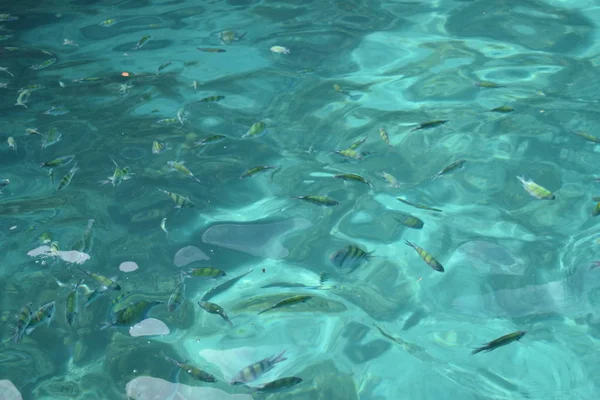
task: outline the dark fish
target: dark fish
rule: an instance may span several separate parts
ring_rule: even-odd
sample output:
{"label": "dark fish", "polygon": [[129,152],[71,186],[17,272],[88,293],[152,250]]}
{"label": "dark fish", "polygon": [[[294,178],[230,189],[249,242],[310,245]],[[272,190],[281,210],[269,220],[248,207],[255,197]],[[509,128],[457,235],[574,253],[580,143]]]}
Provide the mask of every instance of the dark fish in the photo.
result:
{"label": "dark fish", "polygon": [[401,202],[405,204],[409,205],[416,208],[432,211],[438,212],[442,212],[442,210],[440,209],[430,207],[425,205],[413,203],[399,197],[396,198],[396,199]]}
{"label": "dark fish", "polygon": [[211,96],[200,99],[198,102],[217,102],[224,99],[226,97],[221,95],[217,95],[215,96]]}
{"label": "dark fish", "polygon": [[289,306],[301,303],[304,303],[312,298],[314,296],[302,295],[296,295],[298,296],[293,296],[282,300],[278,302],[272,306],[264,310],[259,312],[258,314],[261,314],[271,310],[276,309],[282,307]]}
{"label": "dark fish", "polygon": [[598,143],[600,143],[600,138],[597,137],[586,132],[580,131],[573,131],[572,133],[587,140],[591,142]]}
{"label": "dark fish", "polygon": [[183,303],[185,299],[185,284],[183,276],[181,281],[176,287],[171,294],[168,301],[167,306],[169,312],[174,312],[180,308]]}
{"label": "dark fish", "polygon": [[258,388],[254,388],[257,392],[270,393],[276,393],[290,388],[304,381],[298,377],[284,377],[267,383]]}
{"label": "dark fish", "polygon": [[217,48],[197,48],[197,50],[204,52],[215,53],[219,53],[226,52],[226,50],[225,49]]}
{"label": "dark fish", "polygon": [[15,343],[21,340],[26,331],[26,329],[30,322],[33,315],[32,305],[31,301],[23,306],[17,318],[17,323],[15,328],[15,332],[13,333],[12,338]]}
{"label": "dark fish", "polygon": [[145,319],[149,311],[156,306],[164,303],[163,301],[149,300],[143,300],[131,304],[110,315],[109,321],[104,323],[101,329],[105,329],[109,327],[123,326],[124,327],[130,327]]}
{"label": "dark fish", "polygon": [[490,110],[491,112],[508,113],[509,113],[515,110],[513,107],[507,106],[501,106]]}
{"label": "dark fish", "polygon": [[449,165],[445,167],[435,175],[432,179],[432,180],[437,178],[438,177],[458,169],[462,168],[463,166],[466,162],[466,160],[459,160],[455,162],[454,162]]}
{"label": "dark fish", "polygon": [[198,301],[199,306],[209,313],[214,314],[216,314],[222,317],[229,325],[233,326],[233,325],[228,316],[222,307],[214,303],[204,301],[200,301],[199,303]]}
{"label": "dark fish", "polygon": [[249,270],[249,271],[229,280],[218,285],[210,289],[201,299],[203,301],[207,301],[219,294],[223,293],[225,291],[230,288],[236,283],[243,278],[252,272],[253,270]]}
{"label": "dark fish", "polygon": [[307,195],[303,196],[295,197],[292,198],[303,200],[303,201],[322,206],[330,207],[339,205],[338,201],[333,199],[326,196],[312,195]]}
{"label": "dark fish", "polygon": [[401,224],[407,227],[414,229],[422,229],[425,223],[419,218],[406,213],[400,212],[395,212],[393,215],[395,220]]}
{"label": "dark fish", "polygon": [[332,264],[339,268],[349,269],[349,273],[353,271],[364,262],[368,261],[372,256],[372,252],[367,252],[355,245],[350,245],[335,252],[330,256],[330,260]]}
{"label": "dark fish", "polygon": [[244,179],[250,177],[251,177],[259,173],[264,172],[268,170],[280,168],[277,166],[256,166],[251,168],[250,168],[243,173],[241,174],[240,179]]}
{"label": "dark fish", "polygon": [[416,127],[411,130],[411,131],[434,128],[442,125],[448,122],[448,120],[433,120],[431,121],[423,122]]}
{"label": "dark fish", "polygon": [[488,352],[500,347],[507,345],[513,342],[521,339],[526,333],[526,331],[517,331],[512,333],[511,333],[498,338],[472,351],[472,354],[476,354],[480,352],[484,351]]}
{"label": "dark fish", "polygon": [[232,380],[231,383],[232,385],[248,383],[254,381],[269,371],[272,370],[277,363],[287,360],[287,358],[283,356],[286,350],[285,350],[277,356],[271,356],[262,360],[247,366],[240,370]]}
{"label": "dark fish", "polygon": [[439,272],[444,272],[444,267],[430,254],[422,248],[419,247],[415,245],[407,240],[405,240],[405,242],[408,246],[412,247],[431,268]]}
{"label": "dark fish", "polygon": [[506,87],[493,82],[487,81],[481,81],[475,83],[476,86],[484,88],[501,88]]}
{"label": "dark fish", "polygon": [[347,181],[353,181],[363,183],[371,187],[372,187],[371,183],[369,182],[363,177],[357,174],[352,173],[348,173],[346,174],[342,174],[334,175],[333,177],[337,179],[341,179]]}

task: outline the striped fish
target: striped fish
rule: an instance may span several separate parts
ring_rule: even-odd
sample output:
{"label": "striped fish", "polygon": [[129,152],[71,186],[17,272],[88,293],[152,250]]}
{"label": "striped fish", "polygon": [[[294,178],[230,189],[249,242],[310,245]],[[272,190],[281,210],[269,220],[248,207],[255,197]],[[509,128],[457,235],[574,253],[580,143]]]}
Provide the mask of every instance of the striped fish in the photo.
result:
{"label": "striped fish", "polygon": [[422,229],[425,223],[419,218],[406,213],[400,212],[396,212],[394,215],[394,219],[404,226],[414,229]]}
{"label": "striped fish", "polygon": [[208,382],[212,383],[217,382],[217,379],[211,374],[191,365],[186,363],[180,362],[168,356],[164,353],[161,353],[165,359],[171,363],[176,366],[181,370],[185,371],[188,374],[193,378],[199,381]]}
{"label": "striped fish", "polygon": [[444,267],[430,254],[422,248],[419,247],[405,239],[406,244],[416,250],[416,251],[427,264],[433,269],[439,272],[445,272]]}
{"label": "striped fish", "polygon": [[217,102],[222,100],[226,97],[225,96],[219,95],[214,95],[216,96],[211,96],[200,99],[198,102]]}
{"label": "striped fish", "polygon": [[349,269],[348,274],[355,270],[359,266],[364,262],[369,260],[372,256],[371,257],[372,252],[367,252],[355,245],[350,245],[337,251],[330,256],[330,260],[336,267],[340,268]]}
{"label": "striped fish", "polygon": [[186,277],[191,277],[210,278],[215,279],[221,277],[226,276],[225,272],[219,269],[211,267],[203,267],[199,268],[194,268],[187,272],[183,272]]}
{"label": "striped fish", "polygon": [[170,296],[168,301],[167,306],[169,312],[174,312],[180,308],[183,303],[185,299],[185,285],[184,281],[183,276],[181,281],[174,290]]}
{"label": "striped fish", "polygon": [[517,178],[522,184],[525,190],[532,196],[538,199],[545,200],[554,200],[555,196],[552,192],[530,180],[528,180],[523,176],[517,176]]}
{"label": "striped fish", "polygon": [[285,350],[276,356],[271,356],[252,364],[247,366],[240,370],[232,380],[231,383],[235,385],[247,383],[254,381],[266,373],[273,369],[276,364],[283,361],[287,360],[287,358],[283,356],[286,350]]}
{"label": "striped fish", "polygon": [[229,325],[233,326],[233,325],[225,311],[222,307],[214,303],[209,302],[205,301],[199,301],[198,303],[201,308],[202,308],[209,313],[214,314],[216,314],[222,317]]}
{"label": "striped fish", "polygon": [[30,322],[33,315],[32,305],[31,301],[23,306],[17,318],[17,322],[14,333],[12,337],[15,343],[21,340],[26,331],[26,329]]}

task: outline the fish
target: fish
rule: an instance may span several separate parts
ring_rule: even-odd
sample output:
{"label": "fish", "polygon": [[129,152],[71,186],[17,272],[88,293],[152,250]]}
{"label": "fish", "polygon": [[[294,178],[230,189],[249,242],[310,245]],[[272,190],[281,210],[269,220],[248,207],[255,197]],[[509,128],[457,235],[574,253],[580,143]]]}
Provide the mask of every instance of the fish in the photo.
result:
{"label": "fish", "polygon": [[186,363],[180,362],[168,356],[164,353],[161,353],[164,358],[168,361],[187,373],[193,378],[199,381],[212,383],[217,382],[217,379],[211,374],[191,365]]}
{"label": "fish", "polygon": [[161,225],[160,226],[163,231],[164,231],[167,236],[168,236],[168,232],[166,227],[166,223],[167,219],[166,217],[161,221]]}
{"label": "fish", "polygon": [[254,381],[259,378],[266,373],[273,369],[276,364],[284,361],[288,359],[284,355],[287,350],[283,350],[279,355],[275,356],[271,356],[249,365],[243,368],[235,375],[230,383],[236,385],[248,383]]}
{"label": "fish", "polygon": [[340,204],[339,201],[333,199],[326,196],[314,195],[303,195],[305,196],[293,197],[291,198],[297,199],[314,204],[321,206],[331,207],[332,206],[336,206]]}
{"label": "fish", "polygon": [[401,183],[392,175],[386,172],[383,171],[377,174],[377,175],[383,178],[388,182],[389,186],[396,188],[400,188],[401,187]]}
{"label": "fish", "polygon": [[42,149],[46,148],[57,143],[61,140],[62,136],[62,133],[55,127],[54,127],[49,130],[47,134],[42,137]]}
{"label": "fish", "polygon": [[282,46],[272,46],[270,49],[271,52],[279,54],[290,54],[290,50],[289,49]]}
{"label": "fish", "polygon": [[167,308],[169,312],[174,312],[178,310],[184,302],[185,298],[185,283],[182,276],[181,282],[179,283],[173,291],[170,296],[167,304]]}
{"label": "fish", "polygon": [[363,158],[361,154],[356,151],[352,149],[345,149],[341,150],[338,150],[334,152],[344,157],[356,160],[362,160]]}
{"label": "fish", "polygon": [[437,271],[442,273],[445,271],[443,266],[430,254],[425,250],[423,248],[419,247],[407,240],[405,240],[405,244],[413,248],[428,265],[433,269]]}
{"label": "fish", "polygon": [[198,87],[199,86],[198,81],[194,80],[192,83],[192,85],[191,85],[194,90],[194,92],[196,92]]}
{"label": "fish", "polygon": [[221,142],[226,139],[226,136],[218,134],[217,134],[202,139],[194,143],[195,146],[202,146],[210,144],[213,144]]}
{"label": "fish", "polygon": [[76,162],[68,173],[61,178],[58,185],[57,190],[60,191],[66,188],[71,182],[75,174],[79,169]]}
{"label": "fish", "polygon": [[503,113],[509,113],[515,110],[513,107],[508,106],[504,105],[506,106],[502,106],[494,108],[488,111],[494,112]]}
{"label": "fish", "polygon": [[597,202],[597,203],[592,211],[591,215],[592,217],[596,217],[596,216],[600,215],[600,202]]}
{"label": "fish", "polygon": [[24,91],[28,91],[31,92],[45,88],[45,86],[40,84],[31,84],[33,85],[28,85],[19,89],[19,93]]}
{"label": "fish", "polygon": [[198,47],[197,50],[204,52],[215,53],[222,53],[227,51],[225,49],[217,48],[202,48]]}
{"label": "fish", "polygon": [[411,130],[412,131],[418,130],[429,129],[437,127],[442,125],[448,122],[448,120],[431,120],[433,121],[429,121],[421,123],[416,127]]}
{"label": "fish", "polygon": [[170,161],[166,162],[170,168],[174,170],[176,170],[192,178],[198,182],[202,182],[184,165],[184,162]]}
{"label": "fish", "polygon": [[243,138],[252,138],[259,137],[264,135],[269,131],[266,129],[266,125],[264,122],[260,121],[253,124],[249,129],[242,137]]}
{"label": "fish", "polygon": [[33,315],[32,304],[31,302],[27,302],[21,309],[17,317],[17,321],[16,325],[15,330],[11,338],[15,343],[19,342],[22,338],[26,332],[26,329],[30,322]]}
{"label": "fish", "polygon": [[152,36],[148,34],[149,35],[144,35],[138,42],[136,46],[135,46],[133,50],[136,51],[140,49],[142,47],[150,40]]}
{"label": "fish", "polygon": [[368,262],[372,257],[373,252],[368,252],[355,245],[349,245],[331,254],[330,258],[330,262],[335,266],[339,268],[349,269],[348,275],[350,273],[360,266],[364,262]]}
{"label": "fish", "polygon": [[159,154],[166,150],[168,150],[166,143],[158,141],[154,141],[152,147],[152,153],[155,154]]}
{"label": "fish", "polygon": [[251,388],[257,392],[268,393],[275,393],[280,392],[286,390],[303,382],[303,379],[298,377],[284,377],[267,383],[259,387]]}
{"label": "fish", "polygon": [[205,97],[197,101],[200,102],[218,102],[226,98],[222,95],[215,95],[213,96]]}
{"label": "fish", "polygon": [[81,284],[83,285],[79,286],[84,290],[85,301],[83,307],[85,309],[86,309],[93,303],[106,293],[105,287],[100,287],[93,290],[92,290],[86,285]]}
{"label": "fish", "polygon": [[224,292],[253,271],[251,268],[248,272],[244,273],[226,281],[212,288],[205,293],[201,299],[201,301],[207,301],[211,299],[217,295]]}
{"label": "fish", "polygon": [[600,138],[596,136],[590,134],[586,132],[580,131],[572,131],[572,133],[587,140],[591,142],[598,143],[600,143]]}
{"label": "fish", "polygon": [[71,250],[73,250],[85,253],[89,253],[91,250],[93,242],[92,231],[93,226],[96,220],[92,219],[89,219],[85,230],[83,234],[81,239],[76,242],[72,247]]}
{"label": "fish", "polygon": [[66,319],[68,326],[72,326],[74,319],[77,314],[79,310],[79,296],[78,294],[80,285],[83,283],[84,279],[81,279],[70,293],[67,298],[66,305]]}
{"label": "fish", "polygon": [[68,156],[63,156],[40,164],[41,167],[48,168],[54,168],[68,165],[69,164],[75,159],[75,155],[66,155]]}
{"label": "fish", "polygon": [[395,220],[401,224],[407,227],[414,229],[422,229],[424,225],[423,221],[417,217],[409,214],[397,211],[393,215]]}
{"label": "fish", "polygon": [[440,209],[435,208],[420,204],[413,203],[399,197],[396,198],[396,199],[401,202],[410,206],[421,209],[438,212],[442,212],[442,210]]}
{"label": "fish", "polygon": [[211,267],[201,267],[199,268],[195,268],[183,273],[185,276],[190,278],[193,277],[207,278],[211,279],[216,279],[227,275],[225,272],[219,269]]}
{"label": "fish", "polygon": [[262,314],[271,310],[287,306],[296,305],[294,304],[304,303],[309,300],[313,298],[313,296],[303,295],[296,295],[298,296],[293,296],[282,300],[278,302],[272,306],[266,309],[259,312],[258,314]]}
{"label": "fish", "polygon": [[349,174],[341,174],[335,175],[332,177],[339,179],[341,179],[345,181],[353,181],[363,183],[369,186],[370,187],[372,187],[372,184],[363,177],[357,174],[351,173],[347,173]]}
{"label": "fish", "polygon": [[105,288],[105,290],[111,290],[120,291],[122,287],[116,282],[112,279],[106,277],[102,275],[90,272],[78,267],[79,270],[86,275],[91,278],[101,286]]}
{"label": "fish", "polygon": [[11,148],[13,151],[17,151],[17,145],[15,139],[11,136],[12,137],[8,137],[7,141],[9,148]]}
{"label": "fish", "polygon": [[225,44],[229,44],[234,41],[237,41],[243,38],[246,34],[246,33],[239,35],[234,31],[229,30],[225,30],[221,32],[219,32],[218,37],[224,45]]}
{"label": "fish", "polygon": [[268,170],[278,169],[280,167],[276,166],[272,166],[262,165],[264,166],[259,166],[251,167],[241,174],[240,179],[243,179],[251,177],[259,173],[264,172]]}
{"label": "fish", "polygon": [[459,169],[463,167],[463,166],[466,162],[466,160],[459,160],[452,163],[445,167],[436,174],[432,179],[433,180],[443,175],[451,172],[457,169]]}
{"label": "fish", "polygon": [[0,22],[8,22],[12,21],[19,20],[19,17],[8,14],[0,14]]}
{"label": "fish", "polygon": [[115,170],[114,171],[113,176],[109,177],[107,181],[102,181],[103,184],[110,182],[112,183],[113,187],[115,187],[119,185],[126,180],[130,179],[132,174],[129,167],[125,167],[121,168],[119,166],[114,159],[111,158],[111,160],[115,166]]}
{"label": "fish", "polygon": [[172,64],[171,60],[160,65],[157,69],[156,75],[157,75],[163,70]]}
{"label": "fish", "polygon": [[382,128],[379,129],[379,134],[381,138],[388,146],[393,147],[394,147],[391,143],[388,133]]}
{"label": "fish", "polygon": [[475,83],[476,86],[484,88],[501,88],[506,87],[493,82],[487,81],[481,81]]}
{"label": "fish", "polygon": [[105,27],[109,27],[114,25],[119,22],[118,21],[117,19],[108,19],[103,21],[98,25]]}
{"label": "fish", "polygon": [[531,180],[527,180],[524,176],[517,176],[517,178],[522,184],[525,190],[533,197],[542,200],[555,200],[555,195],[551,192],[545,188],[537,184]]}
{"label": "fish", "polygon": [[25,134],[28,135],[39,135],[40,133],[37,128],[26,128],[25,130]]}
{"label": "fish", "polygon": [[182,109],[179,109],[177,115],[177,120],[181,123],[179,124],[184,125],[184,123],[187,119],[188,115],[184,108],[180,108]]}
{"label": "fish", "polygon": [[132,303],[125,307],[111,314],[108,321],[102,324],[101,329],[102,330],[112,327],[130,327],[144,320],[151,309],[156,306],[163,304],[165,303],[163,301],[151,300],[143,300]]}
{"label": "fish", "polygon": [[57,59],[55,58],[51,58],[39,64],[30,66],[30,69],[35,70],[39,70],[44,69],[56,63]]}
{"label": "fish", "polygon": [[56,305],[54,301],[43,305],[37,311],[33,313],[25,331],[26,334],[29,335],[38,327],[45,324],[47,326],[49,326],[55,315]]}
{"label": "fish", "polygon": [[526,331],[516,331],[500,337],[490,342],[489,342],[482,346],[473,350],[471,354],[476,354],[483,351],[488,352],[498,348],[509,344],[515,341],[518,341],[526,335]]}
{"label": "fish", "polygon": [[367,138],[366,137],[358,140],[350,145],[349,149],[354,150],[358,149],[360,146],[366,142]]}
{"label": "fish", "polygon": [[70,112],[66,107],[62,106],[53,106],[49,109],[47,110],[42,114],[53,116],[58,116],[66,114]]}
{"label": "fish", "polygon": [[28,91],[27,90],[19,92],[19,94],[16,101],[15,106],[22,106],[26,108],[28,108],[26,104],[31,93],[31,91]]}
{"label": "fish", "polygon": [[[12,77],[14,77],[14,74],[13,74],[9,71],[7,67],[0,67],[0,72],[4,72],[8,74]],[[5,49],[9,49],[7,48],[5,47]]]}
{"label": "fish", "polygon": [[214,314],[216,314],[220,316],[231,326],[233,326],[233,324],[230,320],[224,309],[220,306],[214,303],[209,302],[205,301],[199,301],[198,303],[201,308],[202,308],[209,313]]}
{"label": "fish", "polygon": [[7,178],[4,178],[0,179],[0,194],[2,194],[2,190],[10,184],[10,180]]}
{"label": "fish", "polygon": [[186,208],[190,208],[195,207],[195,204],[192,202],[186,197],[182,195],[172,192],[166,191],[162,189],[158,189],[162,192],[168,195],[171,200],[175,203],[175,208],[179,208],[181,209]]}

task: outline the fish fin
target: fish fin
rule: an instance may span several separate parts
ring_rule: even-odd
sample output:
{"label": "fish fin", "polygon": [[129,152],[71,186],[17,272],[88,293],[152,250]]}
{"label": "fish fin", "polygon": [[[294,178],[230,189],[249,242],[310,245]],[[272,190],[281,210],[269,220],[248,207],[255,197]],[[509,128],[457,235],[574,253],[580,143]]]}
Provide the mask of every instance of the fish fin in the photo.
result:
{"label": "fish fin", "polygon": [[287,360],[287,358],[283,356],[287,350],[288,349],[284,349],[279,355],[272,359],[272,362],[275,363],[281,362]]}
{"label": "fish fin", "polygon": [[103,322],[101,325],[100,330],[103,330],[113,327],[113,326],[114,325],[109,322]]}

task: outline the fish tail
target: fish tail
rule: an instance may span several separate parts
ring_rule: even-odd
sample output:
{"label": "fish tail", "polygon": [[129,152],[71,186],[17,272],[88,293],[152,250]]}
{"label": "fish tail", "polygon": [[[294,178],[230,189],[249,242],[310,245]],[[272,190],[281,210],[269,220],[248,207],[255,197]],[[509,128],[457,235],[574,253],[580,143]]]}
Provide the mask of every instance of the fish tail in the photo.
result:
{"label": "fish tail", "polygon": [[262,314],[268,311],[274,309],[271,307],[268,308],[259,312],[258,315]]}
{"label": "fish tail", "polygon": [[284,349],[279,355],[272,359],[273,364],[287,360],[287,358],[283,356],[287,350],[288,349]]}
{"label": "fish tail", "polygon": [[405,239],[405,244],[415,249],[416,249],[416,246],[412,243],[409,241]]}
{"label": "fish tail", "polygon": [[482,346],[484,347],[480,347],[475,349],[471,352],[472,355],[476,354],[485,350],[487,350],[487,347],[486,346]]}

